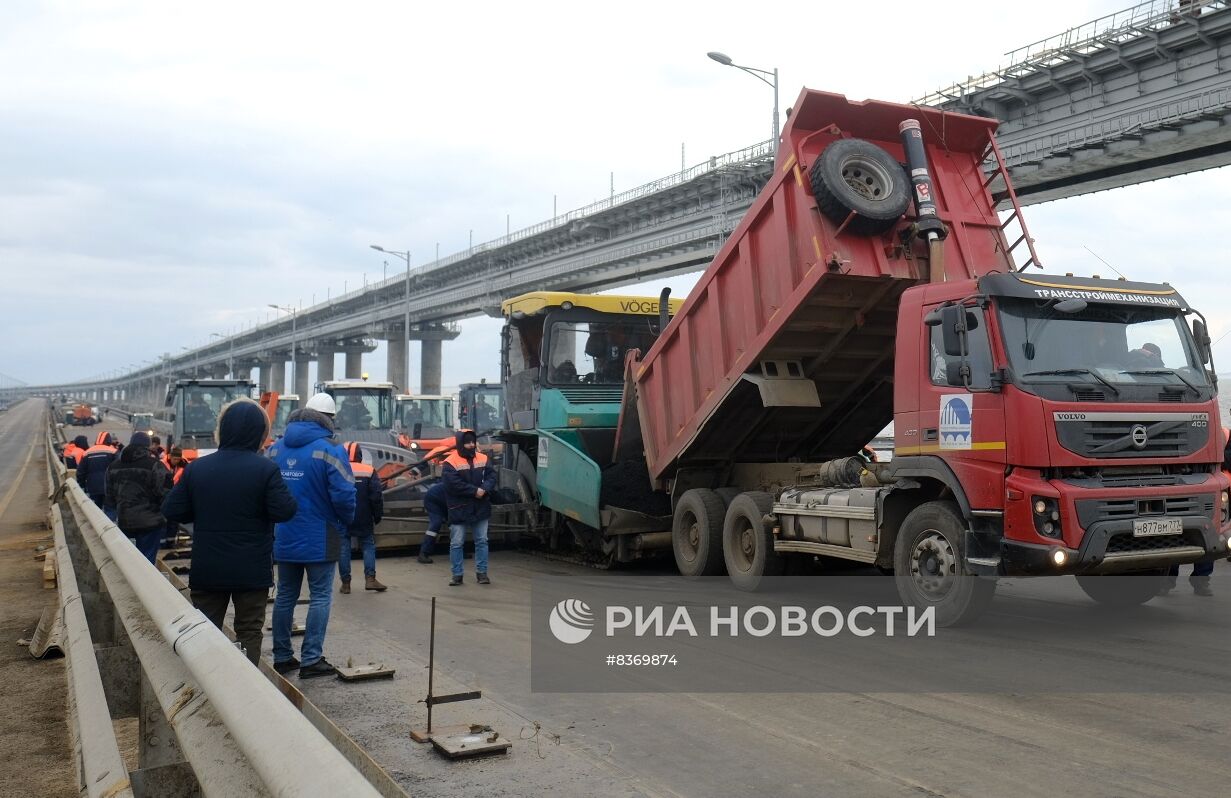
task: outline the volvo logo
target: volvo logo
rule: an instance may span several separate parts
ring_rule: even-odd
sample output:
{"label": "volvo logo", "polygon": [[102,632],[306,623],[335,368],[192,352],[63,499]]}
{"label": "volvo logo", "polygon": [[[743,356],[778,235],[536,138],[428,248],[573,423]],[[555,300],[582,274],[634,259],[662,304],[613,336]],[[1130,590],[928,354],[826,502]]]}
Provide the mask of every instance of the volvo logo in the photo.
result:
{"label": "volvo logo", "polygon": [[1136,424],[1131,429],[1130,436],[1133,447],[1139,450],[1146,448],[1148,440],[1148,433],[1146,427],[1141,424]]}

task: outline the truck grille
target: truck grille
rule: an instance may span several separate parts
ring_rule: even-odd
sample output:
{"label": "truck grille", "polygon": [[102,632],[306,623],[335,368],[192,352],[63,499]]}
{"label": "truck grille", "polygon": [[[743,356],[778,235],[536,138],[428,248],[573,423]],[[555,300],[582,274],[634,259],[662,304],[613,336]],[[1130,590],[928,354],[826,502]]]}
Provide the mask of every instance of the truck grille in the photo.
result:
{"label": "truck grille", "polygon": [[1212,517],[1215,498],[1211,493],[1202,495],[1161,497],[1153,499],[1144,499],[1140,498],[1079,500],[1075,503],[1079,520],[1084,528],[1089,528],[1092,524],[1103,521],[1130,520],[1139,517],[1178,516],[1197,516]]}
{"label": "truck grille", "polygon": [[1187,530],[1181,535],[1138,537],[1134,537],[1132,533],[1121,533],[1111,536],[1108,540],[1106,554],[1121,553],[1132,553],[1152,551],[1163,551],[1192,546],[1205,546],[1200,534],[1194,530]]}
{"label": "truck grille", "polygon": [[1208,416],[1204,413],[1111,413],[1074,411],[1055,413],[1057,437],[1063,447],[1077,454],[1092,458],[1129,458],[1176,457],[1190,455],[1206,443],[1208,435]]}
{"label": "truck grille", "polygon": [[558,388],[560,392],[569,403],[615,403],[621,401],[623,394],[623,386],[571,386]]}

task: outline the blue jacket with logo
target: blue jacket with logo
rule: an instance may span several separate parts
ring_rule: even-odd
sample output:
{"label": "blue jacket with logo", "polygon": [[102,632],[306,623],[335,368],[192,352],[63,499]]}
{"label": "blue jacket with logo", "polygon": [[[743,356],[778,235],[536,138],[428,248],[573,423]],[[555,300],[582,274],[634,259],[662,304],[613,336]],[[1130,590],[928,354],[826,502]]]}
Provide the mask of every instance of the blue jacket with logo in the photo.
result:
{"label": "blue jacket with logo", "polygon": [[284,435],[269,449],[269,455],[277,464],[284,480],[299,508],[293,520],[277,524],[275,531],[274,558],[277,562],[314,563],[337,561],[340,553],[341,536],[355,517],[356,491],[353,476],[345,450],[333,440],[332,423],[328,417],[314,410],[304,409],[293,413]]}

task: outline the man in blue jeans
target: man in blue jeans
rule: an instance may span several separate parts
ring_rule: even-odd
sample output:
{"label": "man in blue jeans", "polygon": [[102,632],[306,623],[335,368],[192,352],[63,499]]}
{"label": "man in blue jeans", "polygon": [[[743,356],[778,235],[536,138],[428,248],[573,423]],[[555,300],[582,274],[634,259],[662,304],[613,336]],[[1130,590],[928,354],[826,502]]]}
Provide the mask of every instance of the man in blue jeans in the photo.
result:
{"label": "man in blue jeans", "polygon": [[477,450],[477,438],[473,430],[458,430],[456,437],[456,448],[444,461],[442,475],[448,506],[448,519],[450,526],[450,559],[452,574],[450,587],[463,584],[463,545],[467,529],[472,533],[475,543],[475,557],[476,579],[479,584],[490,584],[488,573],[488,526],[491,513],[490,494],[496,483],[495,473],[489,465],[487,456]]}
{"label": "man in blue jeans", "polygon": [[388,588],[376,579],[374,526],[383,519],[383,502],[382,483],[372,466],[362,462],[362,450],[359,443],[353,441],[344,444],[356,486],[356,510],[353,520],[343,535],[338,567],[342,594],[351,594],[351,551],[350,538],[355,536],[359,541],[364,563],[365,590],[383,592]]}
{"label": "man in blue jeans", "polygon": [[[293,519],[275,527],[274,560],[278,563],[277,590],[272,621],[274,668],[281,674],[298,668],[300,679],[336,674],[336,669],[323,656],[323,646],[331,607],[333,576],[340,553],[342,535],[355,516],[356,501],[354,480],[345,449],[335,440],[333,430],[334,400],[324,392],[311,397],[305,408],[291,414],[285,434],[268,452],[280,468],[283,479],[299,507]],[[292,614],[306,575],[310,597],[301,659],[295,659],[291,641]]]}

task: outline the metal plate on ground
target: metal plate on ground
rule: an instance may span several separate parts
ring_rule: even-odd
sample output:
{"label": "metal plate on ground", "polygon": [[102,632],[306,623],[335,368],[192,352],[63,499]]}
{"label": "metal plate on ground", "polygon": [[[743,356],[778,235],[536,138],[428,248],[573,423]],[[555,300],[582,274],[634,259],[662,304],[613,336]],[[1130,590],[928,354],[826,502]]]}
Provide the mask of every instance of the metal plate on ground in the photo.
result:
{"label": "metal plate on ground", "polygon": [[338,678],[344,681],[352,682],[388,678],[392,678],[396,672],[396,668],[386,666],[382,664],[369,663],[369,665],[338,667]]}
{"label": "metal plate on ground", "polygon": [[504,753],[511,747],[511,743],[489,727],[471,727],[458,730],[442,730],[434,732],[429,739],[437,751],[446,756],[453,759]]}
{"label": "metal plate on ground", "polygon": [[50,605],[44,609],[29,645],[29,650],[32,656],[41,659],[51,654],[63,655],[62,639],[63,635],[63,625],[60,605],[57,601],[54,605]]}
{"label": "metal plate on ground", "polygon": [[[294,622],[291,627],[291,635],[293,636],[305,634],[306,627],[303,623]],[[268,625],[264,628],[268,631],[272,631],[273,629],[272,625]]]}

